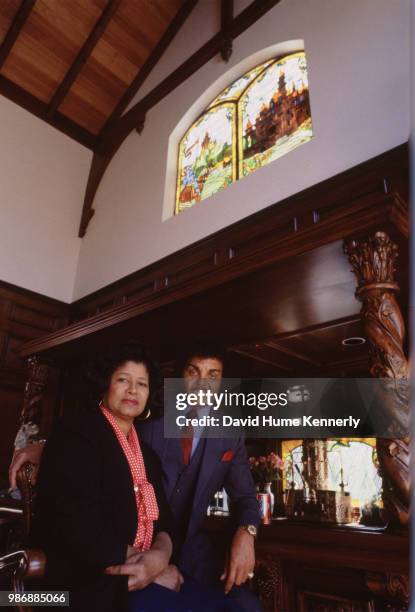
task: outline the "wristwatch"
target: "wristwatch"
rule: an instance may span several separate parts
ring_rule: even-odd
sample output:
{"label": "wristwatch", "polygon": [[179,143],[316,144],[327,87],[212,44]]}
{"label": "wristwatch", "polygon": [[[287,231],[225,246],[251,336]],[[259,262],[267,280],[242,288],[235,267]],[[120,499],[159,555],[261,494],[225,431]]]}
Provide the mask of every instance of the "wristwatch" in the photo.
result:
{"label": "wristwatch", "polygon": [[255,538],[256,538],[257,534],[257,528],[256,526],[251,524],[246,524],[248,525],[241,525],[239,526],[243,529],[248,533]]}

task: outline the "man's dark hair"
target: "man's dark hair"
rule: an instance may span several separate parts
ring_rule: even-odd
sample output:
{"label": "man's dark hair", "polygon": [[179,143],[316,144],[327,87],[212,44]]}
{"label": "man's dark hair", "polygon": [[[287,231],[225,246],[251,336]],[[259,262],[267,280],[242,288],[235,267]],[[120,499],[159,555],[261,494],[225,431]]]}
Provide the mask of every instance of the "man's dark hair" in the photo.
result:
{"label": "man's dark hair", "polygon": [[91,405],[97,405],[109,387],[112,374],[123,364],[129,361],[136,363],[141,363],[146,367],[149,378],[149,399],[147,405],[151,406],[159,389],[160,381],[160,372],[157,364],[147,349],[140,344],[134,341],[130,341],[124,344],[116,346],[112,348],[105,354],[87,365],[84,370],[84,383],[86,387],[86,394]]}
{"label": "man's dark hair", "polygon": [[217,342],[209,340],[197,340],[185,347],[181,352],[176,363],[176,377],[181,377],[184,369],[192,357],[209,358],[214,358],[220,360],[224,369],[225,368],[226,360],[226,349]]}

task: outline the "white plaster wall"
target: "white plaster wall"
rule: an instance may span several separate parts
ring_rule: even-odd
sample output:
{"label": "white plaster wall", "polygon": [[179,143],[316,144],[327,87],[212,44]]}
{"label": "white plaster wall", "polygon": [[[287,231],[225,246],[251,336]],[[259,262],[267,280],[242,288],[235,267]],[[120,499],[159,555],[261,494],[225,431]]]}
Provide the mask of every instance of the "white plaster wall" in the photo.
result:
{"label": "white plaster wall", "polygon": [[[277,6],[234,42],[234,52],[228,65],[216,57],[150,111],[142,135],[133,132],[124,143],[108,168],[95,199],[95,213],[82,244],[73,297],[78,298],[216,231],[225,226],[314,184],[406,141],[409,135],[410,0],[282,0]],[[162,221],[166,182],[167,157],[170,137],[185,113],[192,114],[200,103],[199,99],[208,87],[214,92],[215,82],[237,66],[244,66],[248,58],[262,49],[283,41],[303,39],[308,61],[311,106],[315,136],[313,140],[181,214]],[[214,33],[218,15],[207,17],[217,4],[209,0],[202,0],[148,80],[142,96]],[[174,172],[175,159],[170,159],[170,172]],[[174,206],[174,194],[171,192],[171,212]],[[240,0],[240,8],[246,5],[245,0]]]}
{"label": "white plaster wall", "polygon": [[0,206],[0,279],[66,302],[71,302],[81,241],[77,236],[86,182],[92,153],[84,147],[3,97],[0,97],[0,183],[1,187]]}

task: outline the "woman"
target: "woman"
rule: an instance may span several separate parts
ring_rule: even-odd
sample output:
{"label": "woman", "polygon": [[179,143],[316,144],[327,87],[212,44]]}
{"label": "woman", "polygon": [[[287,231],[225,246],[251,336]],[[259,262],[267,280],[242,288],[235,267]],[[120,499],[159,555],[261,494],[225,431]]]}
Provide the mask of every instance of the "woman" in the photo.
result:
{"label": "woman", "polygon": [[169,565],[172,549],[169,521],[169,512],[163,490],[161,468],[157,455],[147,446],[139,442],[134,423],[135,418],[145,418],[149,413],[147,406],[157,378],[156,367],[144,349],[134,342],[112,352],[89,371],[89,378],[97,389],[100,400],[96,410],[60,423],[46,443],[39,472],[36,514],[32,542],[45,550],[47,558],[46,576],[43,587],[52,590],[70,590],[70,609],[88,612],[92,610],[119,612],[126,610],[133,612],[220,611],[229,609],[223,596],[203,589],[190,580],[185,580],[175,566]]}

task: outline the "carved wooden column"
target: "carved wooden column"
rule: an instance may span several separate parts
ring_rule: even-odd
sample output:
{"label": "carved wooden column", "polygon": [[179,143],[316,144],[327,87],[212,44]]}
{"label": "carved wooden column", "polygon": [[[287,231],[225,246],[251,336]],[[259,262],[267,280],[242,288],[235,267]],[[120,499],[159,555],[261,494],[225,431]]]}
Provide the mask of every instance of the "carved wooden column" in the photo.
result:
{"label": "carved wooden column", "polygon": [[20,427],[15,440],[15,448],[17,449],[27,445],[31,441],[38,439],[39,435],[39,431],[41,408],[42,401],[48,377],[48,366],[40,363],[37,356],[33,356],[28,359],[28,378],[25,385],[24,394],[23,406],[20,418]]}
{"label": "carved wooden column", "polygon": [[[385,400],[389,401],[391,408],[390,413],[405,424],[408,414],[408,362],[403,350],[403,341],[405,332],[403,320],[395,295],[399,288],[395,281],[395,263],[398,256],[398,249],[385,232],[378,231],[364,240],[351,240],[345,242],[345,250],[358,281],[356,296],[363,304],[361,313],[372,359],[371,374],[385,380]],[[377,449],[384,486],[384,502],[390,526],[400,528],[408,526],[409,518],[410,483],[409,472],[409,438],[398,439],[389,437],[377,439]]]}
{"label": "carved wooden column", "polygon": [[398,574],[384,574],[369,572],[366,577],[366,583],[371,592],[380,600],[387,603],[388,611],[393,612],[398,612],[409,609],[410,599],[410,593],[409,576]]}

